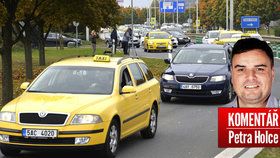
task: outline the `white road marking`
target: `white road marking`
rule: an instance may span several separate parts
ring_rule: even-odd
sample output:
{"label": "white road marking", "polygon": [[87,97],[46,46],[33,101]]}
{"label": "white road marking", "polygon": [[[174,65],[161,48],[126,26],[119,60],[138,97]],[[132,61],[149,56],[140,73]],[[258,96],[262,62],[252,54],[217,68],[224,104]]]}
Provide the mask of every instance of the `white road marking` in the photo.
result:
{"label": "white road marking", "polygon": [[222,152],[215,156],[215,158],[232,158],[233,157],[242,151],[244,148],[226,148],[226,149],[222,151]]}
{"label": "white road marking", "polygon": [[253,158],[260,152],[261,152],[263,148],[251,148],[248,150],[239,157],[240,158]]}

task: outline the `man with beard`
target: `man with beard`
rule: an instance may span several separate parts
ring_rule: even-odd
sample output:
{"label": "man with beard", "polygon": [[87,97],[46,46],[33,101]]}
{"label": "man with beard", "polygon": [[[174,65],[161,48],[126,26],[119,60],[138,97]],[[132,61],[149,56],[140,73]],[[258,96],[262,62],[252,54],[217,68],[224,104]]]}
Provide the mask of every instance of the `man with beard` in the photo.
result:
{"label": "man with beard", "polygon": [[270,107],[274,108],[279,107],[279,101],[274,97],[271,94],[272,83],[274,79],[275,75],[274,62],[273,53],[271,49],[265,41],[261,41],[257,39],[253,38],[249,38],[245,39],[242,39],[236,42],[233,48],[232,52],[231,65],[232,79],[231,79],[233,87],[237,95],[233,102],[227,104],[232,107],[244,107],[249,108],[253,107],[258,108]]}

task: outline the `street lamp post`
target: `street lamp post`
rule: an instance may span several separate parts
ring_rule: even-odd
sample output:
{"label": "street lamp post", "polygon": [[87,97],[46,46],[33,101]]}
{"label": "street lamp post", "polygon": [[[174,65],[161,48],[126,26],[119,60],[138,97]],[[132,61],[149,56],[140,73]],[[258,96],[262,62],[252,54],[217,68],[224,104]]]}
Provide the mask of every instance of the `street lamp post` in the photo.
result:
{"label": "street lamp post", "polygon": [[132,43],[131,41],[132,45],[132,50],[134,48],[133,39],[133,29],[134,31],[133,26],[133,22],[134,24],[133,19],[133,0],[131,0],[131,22],[132,36]]}
{"label": "street lamp post", "polygon": [[178,3],[179,5],[178,0],[177,1],[177,25],[178,23]]}
{"label": "street lamp post", "polygon": [[234,13],[232,12],[234,12],[233,5],[233,0],[230,0],[230,30],[233,30],[233,17]]}
{"label": "street lamp post", "polygon": [[196,0],[196,33],[197,35],[199,31],[198,28],[198,0]]}
{"label": "street lamp post", "polygon": [[165,18],[166,18],[165,7],[165,0],[163,2],[164,17],[164,23],[166,23]]}
{"label": "street lamp post", "polygon": [[78,30],[79,22],[73,21],[73,24],[76,28],[76,44],[75,42],[77,48],[78,46]]}
{"label": "street lamp post", "polygon": [[228,0],[226,0],[226,30],[228,30]]}
{"label": "street lamp post", "polygon": [[[156,13],[157,9],[156,4],[156,0],[154,0],[154,6],[155,8],[154,9],[155,13],[154,18],[155,16],[155,21],[156,23],[157,15]],[[156,24],[155,23],[155,25],[156,25]]]}

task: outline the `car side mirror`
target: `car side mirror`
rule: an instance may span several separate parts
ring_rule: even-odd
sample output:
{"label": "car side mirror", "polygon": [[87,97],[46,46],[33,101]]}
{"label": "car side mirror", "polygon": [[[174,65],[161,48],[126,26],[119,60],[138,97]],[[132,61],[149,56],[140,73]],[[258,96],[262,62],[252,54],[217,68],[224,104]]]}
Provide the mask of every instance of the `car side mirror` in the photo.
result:
{"label": "car side mirror", "polygon": [[135,93],[136,92],[136,88],[132,86],[124,86],[122,89],[121,93],[124,94]]}
{"label": "car side mirror", "polygon": [[23,82],[20,87],[20,89],[25,90],[27,89],[30,84],[30,82]]}
{"label": "car side mirror", "polygon": [[170,62],[171,64],[170,59],[164,59],[164,61],[166,64],[170,64]]}

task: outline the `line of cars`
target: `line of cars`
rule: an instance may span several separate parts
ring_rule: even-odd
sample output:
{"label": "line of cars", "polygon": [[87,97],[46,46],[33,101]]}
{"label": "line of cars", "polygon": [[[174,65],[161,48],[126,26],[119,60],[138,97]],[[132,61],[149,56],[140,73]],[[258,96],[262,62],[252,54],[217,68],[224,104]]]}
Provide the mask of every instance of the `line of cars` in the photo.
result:
{"label": "line of cars", "polygon": [[[191,40],[182,30],[174,28],[170,29],[156,30],[152,30],[145,28],[141,28],[135,27],[134,30],[133,40],[129,41],[129,46],[131,46],[133,41],[134,46],[138,48],[142,45],[145,52],[156,51],[172,51],[174,47],[176,49],[179,45],[183,45],[187,44],[191,42]],[[122,41],[121,43],[124,33],[124,32],[120,30],[130,26],[127,26],[124,28],[120,26],[118,31],[117,30],[118,37],[118,41],[115,45],[122,47]],[[112,40],[110,37],[110,32],[106,32],[108,33],[104,33],[104,39],[107,46],[107,47],[111,47],[112,45]]]}
{"label": "line of cars", "polygon": [[[245,38],[256,38],[262,40],[264,40],[263,39],[260,34],[254,31],[243,33],[242,31],[234,30],[210,30],[212,31],[208,31],[204,37],[202,39],[202,43],[207,44],[213,44],[224,45],[228,44],[233,46],[235,42],[236,42],[240,39]],[[267,41],[268,43],[270,42],[268,41]]]}
{"label": "line of cars", "polygon": [[[45,70],[31,83],[22,83],[21,88],[25,90],[23,94],[3,107],[0,113],[0,148],[2,153],[7,156],[16,156],[23,150],[61,148],[61,149],[74,148],[78,149],[96,147],[102,149],[106,157],[112,158],[116,156],[120,140],[136,132],[140,131],[143,138],[152,138],[156,135],[158,116],[160,105],[160,99],[165,102],[170,101],[172,97],[203,97],[218,98],[226,102],[230,101],[234,94],[230,83],[229,58],[230,48],[217,45],[201,45],[195,44],[183,48],[178,52],[172,60],[164,60],[170,65],[162,75],[160,83],[153,77],[152,73],[147,66],[142,60],[133,57],[113,58],[107,56],[81,57],[74,59],[66,59],[51,65]],[[172,48],[170,41],[170,35],[163,31],[159,36],[165,36],[168,43],[169,48]],[[153,38],[152,32],[149,32],[149,38]],[[167,47],[163,45],[160,49]]]}
{"label": "line of cars", "polygon": [[175,56],[173,59],[165,59],[165,61],[169,66],[162,75],[160,80],[161,88],[161,98],[163,102],[170,102],[172,97],[203,98],[212,98],[221,103],[228,103],[234,98],[235,94],[231,84],[230,55],[235,42],[242,38],[256,38],[263,40],[259,34],[255,32],[250,32],[244,33],[240,31],[212,30],[214,31],[208,31],[203,39],[203,44],[192,44],[182,48]]}

